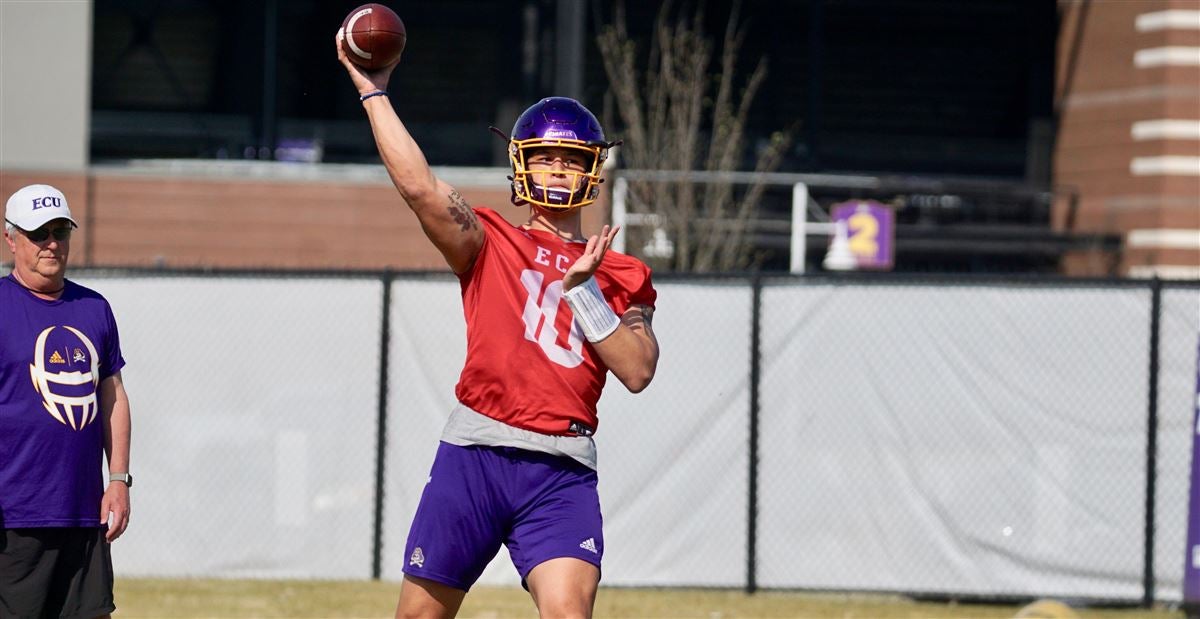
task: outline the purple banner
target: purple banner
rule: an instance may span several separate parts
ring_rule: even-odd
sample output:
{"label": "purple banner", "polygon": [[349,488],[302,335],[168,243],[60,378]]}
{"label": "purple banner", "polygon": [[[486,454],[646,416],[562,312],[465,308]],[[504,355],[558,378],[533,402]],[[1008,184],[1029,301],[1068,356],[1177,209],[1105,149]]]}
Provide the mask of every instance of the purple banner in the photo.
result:
{"label": "purple banner", "polygon": [[1184,603],[1190,606],[1200,605],[1200,345],[1198,345],[1197,360],[1196,394],[1193,424],[1193,443],[1189,499],[1187,542],[1184,574],[1183,597]]}
{"label": "purple banner", "polygon": [[831,212],[832,219],[836,222],[845,221],[850,250],[856,261],[856,267],[860,269],[891,270],[894,264],[893,248],[895,231],[894,212],[891,207],[875,201],[851,201],[833,205]]}

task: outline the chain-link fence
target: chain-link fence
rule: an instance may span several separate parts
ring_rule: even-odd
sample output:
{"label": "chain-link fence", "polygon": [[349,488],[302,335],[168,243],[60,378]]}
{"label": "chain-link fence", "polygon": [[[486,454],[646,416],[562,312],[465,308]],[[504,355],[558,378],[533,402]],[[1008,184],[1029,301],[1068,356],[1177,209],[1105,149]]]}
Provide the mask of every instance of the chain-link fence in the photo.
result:
{"label": "chain-link fence", "polygon": [[123,372],[133,415],[131,463],[137,481],[132,495],[131,534],[114,548],[115,561],[124,575],[195,576],[370,577],[380,349],[381,283],[379,277],[172,276],[144,273],[130,276],[73,278],[107,296],[117,317],[127,367]]}
{"label": "chain-link fence", "polygon": [[1145,584],[1147,598],[1181,600],[1186,542],[1193,431],[1195,422],[1194,411],[1200,404],[1197,383],[1197,325],[1200,320],[1200,294],[1195,287],[1183,288],[1169,287],[1161,291],[1158,327],[1156,377],[1157,396],[1154,411],[1157,438],[1152,467],[1154,490],[1148,509],[1153,509],[1153,518],[1148,518],[1148,566]]}
{"label": "chain-link fence", "polygon": [[[660,302],[655,324],[663,353],[652,387],[634,396],[611,383],[600,403],[600,490],[606,521],[605,585],[887,591],[965,597],[1053,596],[1117,601],[1178,600],[1181,594],[1197,340],[1200,335],[1200,285],[1156,282],[915,278],[863,274],[847,277],[657,277]],[[466,348],[457,280],[447,275],[370,273],[255,274],[154,272],[83,272],[78,279],[110,298],[121,329],[134,422],[133,469],[138,478],[131,531],[114,550],[117,569],[126,576],[400,578],[407,527],[427,474]],[[513,585],[518,580],[502,551],[480,582]]]}
{"label": "chain-link fence", "polygon": [[790,534],[800,552],[769,544],[760,555],[760,581],[767,586],[811,586],[834,589],[876,589],[956,594],[1133,597],[1139,596],[1145,447],[1149,294],[1147,288],[1061,287],[957,283],[896,285],[780,282],[764,290],[763,315],[761,536],[775,540]]}

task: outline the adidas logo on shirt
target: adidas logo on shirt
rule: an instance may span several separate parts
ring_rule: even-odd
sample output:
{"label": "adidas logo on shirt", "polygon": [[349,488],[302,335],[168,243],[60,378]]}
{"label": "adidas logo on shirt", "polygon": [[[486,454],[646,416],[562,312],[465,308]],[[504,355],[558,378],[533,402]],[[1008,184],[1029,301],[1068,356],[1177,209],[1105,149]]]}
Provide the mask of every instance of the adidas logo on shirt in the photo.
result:
{"label": "adidas logo on shirt", "polygon": [[588,538],[579,544],[579,547],[589,551],[595,554],[599,554],[597,549],[593,538]]}

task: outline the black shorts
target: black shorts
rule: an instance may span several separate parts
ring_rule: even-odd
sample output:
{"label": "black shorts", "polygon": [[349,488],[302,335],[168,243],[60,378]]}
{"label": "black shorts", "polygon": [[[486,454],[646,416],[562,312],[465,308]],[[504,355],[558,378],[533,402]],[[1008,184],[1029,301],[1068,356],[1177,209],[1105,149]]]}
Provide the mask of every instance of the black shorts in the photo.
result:
{"label": "black shorts", "polygon": [[113,571],[109,544],[104,538],[106,528],[40,528],[4,529],[0,541],[0,617],[28,619],[56,618],[67,619],[91,619],[111,613],[116,609],[113,600]]}

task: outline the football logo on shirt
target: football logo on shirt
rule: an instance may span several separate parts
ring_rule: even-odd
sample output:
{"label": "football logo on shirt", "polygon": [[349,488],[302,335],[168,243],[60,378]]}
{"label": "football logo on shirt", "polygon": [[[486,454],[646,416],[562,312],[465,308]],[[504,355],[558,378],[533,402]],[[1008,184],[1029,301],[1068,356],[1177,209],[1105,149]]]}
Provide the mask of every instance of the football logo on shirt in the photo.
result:
{"label": "football logo on shirt", "polygon": [[[57,421],[76,430],[80,430],[95,420],[97,413],[96,387],[98,383],[98,358],[94,344],[80,331],[70,326],[56,327],[51,326],[42,331],[35,344],[34,361],[30,365],[30,374],[35,390],[41,395],[43,407]],[[65,364],[66,368],[49,368],[48,365],[61,366]],[[73,359],[67,364],[64,357]]]}

